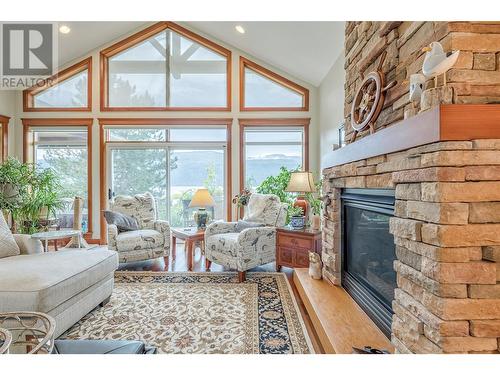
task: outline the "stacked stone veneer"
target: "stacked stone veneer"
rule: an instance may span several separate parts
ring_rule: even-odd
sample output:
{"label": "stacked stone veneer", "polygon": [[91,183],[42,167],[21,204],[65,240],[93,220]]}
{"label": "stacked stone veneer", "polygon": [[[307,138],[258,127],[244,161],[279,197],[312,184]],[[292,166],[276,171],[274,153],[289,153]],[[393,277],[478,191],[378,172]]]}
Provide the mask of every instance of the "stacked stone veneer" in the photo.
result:
{"label": "stacked stone veneer", "polygon": [[398,353],[499,353],[500,336],[500,140],[474,140],[476,141],[442,142],[417,147],[410,150],[375,157],[325,169],[323,188],[328,201],[323,213],[323,276],[336,286],[341,283],[340,213],[340,193],[342,188],[395,188],[395,215],[390,222],[390,230],[394,237],[397,259],[394,264],[397,275],[397,287],[393,304],[392,341]]}
{"label": "stacked stone veneer", "polygon": [[[363,79],[370,72],[376,69],[382,52],[386,50],[387,56],[381,70],[386,74],[387,81],[398,80],[398,85],[388,91],[384,107],[375,125],[375,129],[380,129],[442,103],[500,103],[500,22],[410,22],[385,22],[346,22],[345,33],[345,68],[346,72],[345,89],[345,103],[344,114],[346,126],[346,138],[350,139],[353,130],[350,125],[350,115],[353,98]],[[447,74],[448,87],[444,88],[442,78],[438,79],[438,86],[434,89],[434,80],[430,79],[426,83],[426,89],[421,102],[415,109],[409,102],[408,95],[410,74],[421,73],[424,56],[422,48],[434,41],[440,41],[446,51],[457,50],[461,51],[458,61]],[[357,138],[365,136],[368,131],[364,131]]]}

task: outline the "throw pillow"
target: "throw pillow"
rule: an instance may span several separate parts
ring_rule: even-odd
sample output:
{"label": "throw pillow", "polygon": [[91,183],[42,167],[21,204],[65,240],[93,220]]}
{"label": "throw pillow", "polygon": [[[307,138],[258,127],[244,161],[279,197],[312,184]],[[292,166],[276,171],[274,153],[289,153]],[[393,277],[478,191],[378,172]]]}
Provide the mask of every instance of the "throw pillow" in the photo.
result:
{"label": "throw pillow", "polygon": [[0,212],[0,258],[4,258],[6,257],[20,255],[20,250],[11,232],[2,212]]}
{"label": "throw pillow", "polygon": [[122,232],[138,230],[140,229],[138,223],[137,219],[131,216],[114,211],[109,211],[104,211],[104,216],[108,224],[113,224],[117,226],[119,232]]}
{"label": "throw pillow", "polygon": [[247,220],[238,220],[236,227],[236,231],[239,232],[241,232],[246,229],[251,228],[263,227],[266,226],[262,223],[246,221]]}

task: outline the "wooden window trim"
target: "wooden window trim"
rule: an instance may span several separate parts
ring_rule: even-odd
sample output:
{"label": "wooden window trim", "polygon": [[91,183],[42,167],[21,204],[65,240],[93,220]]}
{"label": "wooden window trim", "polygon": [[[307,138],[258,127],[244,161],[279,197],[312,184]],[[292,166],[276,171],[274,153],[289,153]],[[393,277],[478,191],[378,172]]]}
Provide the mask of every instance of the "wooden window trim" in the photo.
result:
{"label": "wooden window trim", "polygon": [[[232,97],[231,93],[232,81],[232,55],[231,51],[173,22],[167,21],[163,21],[154,24],[108,47],[100,52],[100,106],[101,112],[108,112],[119,111],[123,112],[136,111],[231,111],[231,105]],[[109,59],[115,55],[146,40],[151,37],[167,29],[169,29],[206,47],[226,58],[226,73],[227,101],[225,107],[126,107],[109,107],[108,86],[109,81],[108,72]]]}
{"label": "wooden window trim", "polygon": [[[107,205],[107,191],[103,188],[107,182],[106,166],[107,156],[106,144],[108,141],[106,136],[105,127],[116,126],[158,125],[201,125],[205,126],[216,125],[225,125],[227,130],[226,137],[227,146],[226,149],[226,164],[227,172],[226,190],[227,194],[226,201],[227,220],[232,221],[232,126],[233,118],[227,118],[141,118],[99,118],[99,139],[100,181],[100,207],[101,213],[106,209]],[[100,230],[101,244],[107,244],[106,227],[104,216],[100,214]]]}
{"label": "wooden window trim", "polygon": [[[240,111],[309,111],[309,90],[274,72],[244,57],[240,56],[239,67],[239,80],[240,84],[239,91]],[[302,107],[249,107],[245,106],[245,67],[273,81],[278,84],[283,86],[303,96],[303,103]]]}
{"label": "wooden window trim", "polygon": [[52,127],[62,126],[87,127],[87,169],[88,181],[87,185],[88,215],[88,233],[85,234],[85,237],[92,237],[93,222],[92,207],[93,209],[92,188],[92,159],[93,155],[92,150],[92,132],[93,118],[35,118],[25,118],[21,119],[23,126],[23,160],[25,163],[29,161],[29,150],[33,142],[29,139],[30,129],[41,127],[54,126]]}
{"label": "wooden window trim", "polygon": [[304,128],[303,162],[303,169],[308,172],[309,168],[309,130],[310,118],[270,119],[264,119],[261,118],[257,119],[239,119],[239,187],[240,191],[245,188],[244,180],[245,172],[244,168],[245,164],[245,153],[244,130],[247,128],[270,127],[279,127],[300,126]]}
{"label": "wooden window trim", "polygon": [[8,130],[9,125],[10,117],[2,115],[0,115],[0,124],[1,128],[0,128],[2,144],[2,154],[0,155],[1,159],[2,162],[7,160],[8,156]]}
{"label": "wooden window trim", "polygon": [[[33,86],[23,91],[23,112],[88,112],[92,111],[92,57],[89,57],[59,72],[43,81],[43,84]],[[88,70],[87,89],[87,107],[61,107],[39,108],[33,107],[35,95],[60,83],[85,70]]]}

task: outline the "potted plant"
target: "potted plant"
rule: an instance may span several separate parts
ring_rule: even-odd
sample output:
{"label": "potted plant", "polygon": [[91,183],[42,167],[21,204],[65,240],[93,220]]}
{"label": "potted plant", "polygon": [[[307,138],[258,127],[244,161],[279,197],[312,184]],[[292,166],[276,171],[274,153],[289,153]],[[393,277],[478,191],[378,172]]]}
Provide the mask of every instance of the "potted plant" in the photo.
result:
{"label": "potted plant", "polygon": [[315,185],[316,189],[316,192],[310,193],[306,193],[306,200],[308,201],[311,208],[311,225],[313,230],[319,230],[321,227],[321,212],[323,204],[321,197],[321,193],[322,181],[318,181]]}
{"label": "potted plant", "polygon": [[251,195],[251,191],[248,189],[243,189],[239,194],[235,195],[233,199],[232,198],[232,203],[237,205],[238,208],[242,208],[246,206],[248,203]]}
{"label": "potted plant", "polygon": [[[256,188],[256,192],[262,194],[274,194],[278,196],[281,202],[286,204],[290,207],[292,207],[296,195],[295,193],[287,192],[285,191],[287,187],[291,177],[291,173],[298,170],[298,168],[290,170],[285,167],[280,167],[280,171],[278,175],[274,176],[270,176],[263,180],[261,184]],[[286,225],[290,222],[291,216],[289,211],[287,211]]]}
{"label": "potted plant", "polygon": [[304,216],[302,207],[297,207],[293,206],[288,208],[288,214],[290,218],[290,225],[295,229],[300,229],[304,228],[305,224],[305,216]]}
{"label": "potted plant", "polygon": [[24,203],[24,200],[29,190],[29,184],[33,176],[33,170],[29,165],[21,163],[20,161],[10,156],[5,162],[0,165],[0,207],[3,211],[7,220],[10,214],[12,221],[12,229],[15,230],[15,225],[18,211]]}
{"label": "potted plant", "polygon": [[26,193],[27,187],[33,175],[33,170],[26,164],[24,164],[15,158],[9,157],[5,162],[0,165],[0,201],[3,208],[8,209],[16,206],[20,203],[22,196]]}
{"label": "potted plant", "polygon": [[54,218],[57,209],[61,208],[63,203],[60,197],[61,186],[58,178],[51,169],[40,170],[36,170],[33,164],[25,164],[13,158],[9,158],[6,162],[0,165],[0,209],[10,212],[13,224],[13,231],[23,233],[32,233],[41,229],[48,224],[50,218]]}

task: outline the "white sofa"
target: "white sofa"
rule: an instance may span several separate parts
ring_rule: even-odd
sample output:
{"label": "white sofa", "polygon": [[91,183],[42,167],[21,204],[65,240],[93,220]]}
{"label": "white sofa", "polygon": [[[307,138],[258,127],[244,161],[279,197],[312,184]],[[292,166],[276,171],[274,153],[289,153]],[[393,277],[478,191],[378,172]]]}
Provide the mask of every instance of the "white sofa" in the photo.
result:
{"label": "white sofa", "polygon": [[36,311],[46,313],[56,319],[56,327],[55,338],[60,335],[98,305],[106,303],[112,293],[114,281],[113,276],[118,266],[118,256],[116,252],[104,248],[82,249],[68,249],[55,252],[44,253],[40,242],[25,235],[13,235],[20,250],[20,255],[8,256],[0,259],[0,312],[19,311]]}

